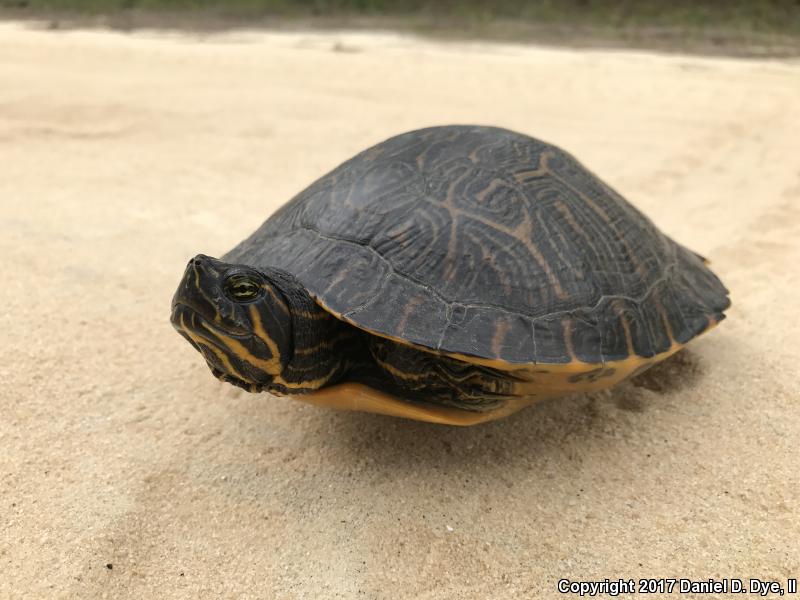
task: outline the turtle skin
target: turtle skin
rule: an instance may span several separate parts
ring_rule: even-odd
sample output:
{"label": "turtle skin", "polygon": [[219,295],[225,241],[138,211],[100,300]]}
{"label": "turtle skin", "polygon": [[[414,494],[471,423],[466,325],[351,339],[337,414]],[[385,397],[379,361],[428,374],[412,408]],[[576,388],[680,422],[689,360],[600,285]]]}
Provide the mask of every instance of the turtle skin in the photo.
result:
{"label": "turtle skin", "polygon": [[426,350],[502,366],[583,363],[600,365],[633,357],[648,359],[671,351],[722,320],[730,303],[726,288],[700,257],[663,234],[651,221],[563,149],[531,137],[496,127],[458,125],[427,128],[398,135],[359,153],[295,196],[222,259],[259,268],[277,267],[293,275],[325,310],[365,331]]}

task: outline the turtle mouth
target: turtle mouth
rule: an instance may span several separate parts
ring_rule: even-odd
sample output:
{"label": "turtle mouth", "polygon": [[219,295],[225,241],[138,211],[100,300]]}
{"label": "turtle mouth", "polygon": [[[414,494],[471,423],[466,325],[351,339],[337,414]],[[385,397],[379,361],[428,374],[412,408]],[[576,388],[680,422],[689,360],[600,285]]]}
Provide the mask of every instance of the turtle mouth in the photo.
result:
{"label": "turtle mouth", "polygon": [[217,327],[191,305],[181,302],[174,304],[172,308],[171,321],[174,328],[202,355],[213,375],[221,381],[226,382],[252,393],[263,391],[263,385],[253,381],[248,381],[232,374],[225,368],[223,363],[231,360],[228,350],[222,342],[220,336],[243,340],[249,338],[252,334],[241,335],[233,334],[230,330]]}
{"label": "turtle mouth", "polygon": [[247,328],[226,323],[224,327],[220,327],[217,323],[220,317],[218,312],[210,316],[200,307],[187,300],[183,299],[172,304],[171,321],[175,329],[181,329],[186,326],[181,323],[181,319],[193,326],[195,330],[199,332],[196,320],[201,325],[215,334],[219,334],[241,338],[249,338],[253,334]]}
{"label": "turtle mouth", "polygon": [[263,391],[263,386],[260,384],[248,382],[224,372],[206,359],[207,363],[213,375],[220,381],[228,383],[252,393],[257,393]]}

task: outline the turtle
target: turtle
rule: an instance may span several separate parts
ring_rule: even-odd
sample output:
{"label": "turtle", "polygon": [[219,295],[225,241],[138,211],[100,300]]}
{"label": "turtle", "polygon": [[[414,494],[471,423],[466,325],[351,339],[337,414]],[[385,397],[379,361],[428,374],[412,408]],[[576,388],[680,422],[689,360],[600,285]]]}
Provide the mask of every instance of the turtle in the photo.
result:
{"label": "turtle", "polygon": [[390,138],[355,155],[293,197],[250,235],[219,259],[199,254],[189,261],[171,304],[171,324],[204,358],[215,377],[251,392],[287,395],[322,406],[365,411],[451,425],[472,425],[506,416],[538,400],[610,387],[662,361],[723,320],[730,303],[728,291],[703,257],[666,236],[646,216],[564,150],[552,144],[507,129],[476,125],[446,125],[414,130]]}

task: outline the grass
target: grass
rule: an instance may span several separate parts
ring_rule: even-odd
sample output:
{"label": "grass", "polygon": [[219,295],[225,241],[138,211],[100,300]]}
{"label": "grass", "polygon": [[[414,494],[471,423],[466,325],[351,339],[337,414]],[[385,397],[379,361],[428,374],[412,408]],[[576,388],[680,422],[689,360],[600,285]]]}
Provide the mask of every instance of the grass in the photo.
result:
{"label": "grass", "polygon": [[724,53],[738,53],[739,47],[774,49],[789,48],[794,55],[800,47],[800,0],[463,0],[95,0],[0,0],[0,7],[20,16],[55,15],[77,18],[104,15],[112,18],[127,15],[127,23],[132,23],[131,15],[137,16],[143,25],[150,26],[161,17],[170,27],[183,22],[197,24],[199,19],[217,19],[233,26],[245,21],[250,25],[277,20],[328,23],[369,27],[377,22],[390,27],[436,33],[539,41],[571,36],[573,42],[588,34],[590,45],[619,42],[626,45],[657,46],[662,42],[679,46],[696,44],[722,47]]}

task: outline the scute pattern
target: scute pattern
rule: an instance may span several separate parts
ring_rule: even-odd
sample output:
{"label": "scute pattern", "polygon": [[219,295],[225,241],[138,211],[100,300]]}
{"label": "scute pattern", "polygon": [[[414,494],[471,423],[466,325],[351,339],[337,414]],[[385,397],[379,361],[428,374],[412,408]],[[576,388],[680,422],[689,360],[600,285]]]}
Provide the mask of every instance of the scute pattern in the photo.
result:
{"label": "scute pattern", "polygon": [[649,357],[685,342],[723,318],[729,303],[726,289],[698,256],[664,236],[647,218],[563,150],[527,136],[497,128],[474,126],[450,126],[425,129],[396,136],[355,156],[301,192],[223,258],[227,261],[288,270],[328,309],[363,329],[436,350],[519,364],[583,362],[601,363],[634,355]]}

